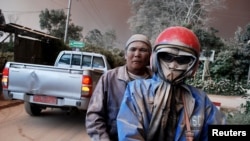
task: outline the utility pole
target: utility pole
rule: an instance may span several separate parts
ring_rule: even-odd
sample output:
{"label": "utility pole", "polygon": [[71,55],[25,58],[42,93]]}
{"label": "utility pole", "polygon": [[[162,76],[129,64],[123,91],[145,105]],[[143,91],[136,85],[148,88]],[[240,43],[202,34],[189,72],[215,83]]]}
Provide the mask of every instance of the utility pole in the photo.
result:
{"label": "utility pole", "polygon": [[69,0],[68,3],[68,9],[67,7],[68,10],[66,23],[65,32],[64,39],[64,43],[66,43],[67,37],[68,28],[69,20],[70,13],[71,7],[71,1],[73,0]]}

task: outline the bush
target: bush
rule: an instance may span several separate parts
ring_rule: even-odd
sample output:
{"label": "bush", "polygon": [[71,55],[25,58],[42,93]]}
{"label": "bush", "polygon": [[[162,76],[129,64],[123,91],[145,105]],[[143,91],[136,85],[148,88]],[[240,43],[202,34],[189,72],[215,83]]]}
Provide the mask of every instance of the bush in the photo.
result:
{"label": "bush", "polygon": [[120,66],[125,64],[125,60],[123,54],[116,50],[116,52],[113,52],[108,50],[104,48],[92,46],[87,46],[83,48],[82,51],[91,52],[100,53],[106,56],[107,60],[111,67],[112,68],[116,68],[114,67]]}
{"label": "bush", "polygon": [[246,95],[247,91],[243,86],[241,82],[232,81],[228,79],[222,79],[224,78],[217,80],[208,79],[210,80],[201,81],[201,79],[191,79],[187,81],[187,83],[192,85],[203,90],[207,93],[213,94],[224,95],[229,95],[242,96]]}
{"label": "bush", "polygon": [[241,104],[241,111],[232,112],[226,113],[227,117],[227,123],[230,124],[250,124],[250,104],[249,97],[246,98],[248,98],[246,102],[246,104]]}
{"label": "bush", "polygon": [[231,112],[225,115],[227,115],[227,124],[250,124],[250,113],[246,114],[244,113],[242,113],[239,111],[235,112]]}

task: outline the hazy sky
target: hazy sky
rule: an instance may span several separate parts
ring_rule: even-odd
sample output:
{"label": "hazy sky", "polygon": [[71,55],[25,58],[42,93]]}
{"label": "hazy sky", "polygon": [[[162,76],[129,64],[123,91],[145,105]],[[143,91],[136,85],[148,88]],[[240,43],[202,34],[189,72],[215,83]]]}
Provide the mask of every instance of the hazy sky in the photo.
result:
{"label": "hazy sky", "polygon": [[219,9],[215,11],[212,12],[211,15],[212,20],[210,21],[209,25],[214,27],[219,30],[219,34],[218,35],[225,38],[229,38],[234,36],[234,32],[236,31],[238,27],[245,27],[249,22],[250,24],[250,0],[226,0],[225,5],[226,8],[224,9]]}
{"label": "hazy sky", "polygon": [[[124,44],[129,37],[131,33],[128,26],[127,21],[130,15],[129,8],[129,4],[127,0],[72,0],[71,7],[71,19],[75,24],[83,27],[83,36],[85,36],[88,31],[96,28],[104,32],[110,29],[115,29],[119,43]],[[39,17],[40,11],[46,8],[51,9],[63,9],[67,14],[68,0],[0,0],[0,7],[5,15],[6,23],[10,23],[10,18],[12,22],[31,28],[37,30],[41,30],[39,24]]]}
{"label": "hazy sky", "polygon": [[[131,33],[127,21],[131,14],[129,5],[127,0],[72,0],[71,11],[71,18],[75,24],[84,27],[83,36],[85,36],[88,31],[96,28],[103,32],[109,29],[115,29],[117,35],[118,41],[123,45],[129,37]],[[64,9],[66,13],[69,0],[0,0],[0,6],[5,16],[7,24],[11,18],[13,23],[16,19],[16,23],[36,30],[41,30],[39,26],[39,16],[40,11],[46,8],[51,9]],[[212,21],[208,24],[219,30],[219,35],[226,38],[233,37],[234,33],[238,26],[244,27],[248,23],[250,23],[250,0],[226,0],[226,9],[220,9],[211,13]]]}

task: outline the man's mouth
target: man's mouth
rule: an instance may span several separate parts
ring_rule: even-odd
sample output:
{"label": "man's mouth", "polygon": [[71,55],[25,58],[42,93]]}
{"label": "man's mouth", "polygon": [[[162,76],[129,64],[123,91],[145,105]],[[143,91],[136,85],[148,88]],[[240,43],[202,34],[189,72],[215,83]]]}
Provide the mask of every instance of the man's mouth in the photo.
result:
{"label": "man's mouth", "polygon": [[131,61],[134,63],[141,63],[141,61]]}

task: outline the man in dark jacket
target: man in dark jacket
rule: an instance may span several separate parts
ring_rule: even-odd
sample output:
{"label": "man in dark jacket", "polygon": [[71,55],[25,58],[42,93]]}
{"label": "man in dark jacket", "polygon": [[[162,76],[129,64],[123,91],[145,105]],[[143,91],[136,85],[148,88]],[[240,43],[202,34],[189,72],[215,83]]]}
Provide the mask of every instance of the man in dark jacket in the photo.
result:
{"label": "man in dark jacket", "polygon": [[186,78],[193,76],[198,67],[200,51],[200,44],[198,39],[192,31],[184,27],[176,26],[165,29],[157,38],[152,52],[151,63],[152,70],[154,74],[151,79],[143,80],[135,80],[128,83],[120,108],[117,118],[119,141],[188,141],[192,140],[201,141],[208,141],[208,125],[213,124],[225,124],[225,117],[210,100],[204,92],[196,88],[185,83]]}
{"label": "man in dark jacket", "polygon": [[2,13],[2,9],[0,9],[0,24],[2,25],[6,24],[4,14]]}
{"label": "man in dark jacket", "polygon": [[[0,25],[5,25],[6,24],[4,14],[2,13],[2,9],[0,9]],[[0,32],[0,37],[3,36],[4,33],[1,31]]]}
{"label": "man in dark jacket", "polygon": [[149,39],[145,36],[141,34],[136,34],[131,36],[128,40],[126,44],[125,50],[125,54],[126,64],[123,66],[118,67],[111,70],[106,73],[100,78],[98,83],[94,91],[89,104],[86,115],[86,129],[88,134],[91,138],[92,141],[118,141],[117,128],[116,123],[116,119],[120,106],[121,101],[123,96],[128,82],[135,79],[146,79],[151,77],[151,71],[147,65],[149,65],[150,57],[152,48]]}

